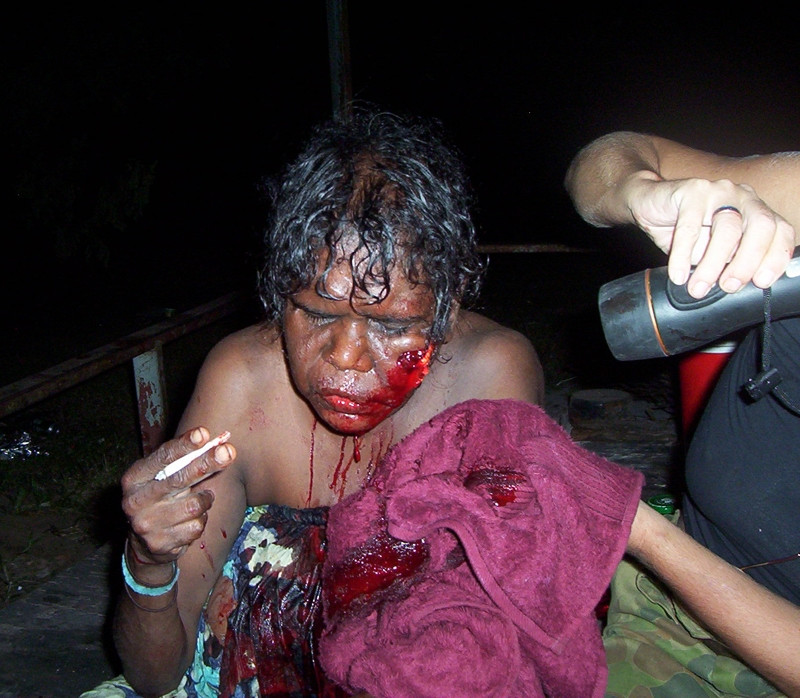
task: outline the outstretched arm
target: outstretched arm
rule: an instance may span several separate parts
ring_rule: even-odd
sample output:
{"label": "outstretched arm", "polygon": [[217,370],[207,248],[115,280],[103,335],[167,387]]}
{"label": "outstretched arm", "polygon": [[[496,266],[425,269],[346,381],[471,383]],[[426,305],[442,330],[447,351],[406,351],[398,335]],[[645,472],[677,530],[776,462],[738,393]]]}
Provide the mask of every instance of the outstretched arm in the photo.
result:
{"label": "outstretched arm", "polygon": [[[595,140],[578,153],[568,170],[565,185],[579,214],[589,223],[598,227],[632,224],[642,228],[661,250],[669,254],[669,276],[677,284],[689,282],[689,292],[701,298],[716,281],[727,292],[734,292],[750,280],[760,287],[770,286],[783,272],[799,239],[795,231],[800,229],[800,201],[795,194],[800,183],[800,153],[783,153],[738,158],[724,157],[690,148],[664,138],[629,132],[616,132]],[[697,266],[689,280],[691,265]]]}
{"label": "outstretched arm", "polygon": [[756,671],[761,674],[789,696],[800,696],[800,608],[763,587],[743,572],[729,564],[698,543],[662,515],[640,502],[628,543],[628,551],[663,580],[696,618]]}

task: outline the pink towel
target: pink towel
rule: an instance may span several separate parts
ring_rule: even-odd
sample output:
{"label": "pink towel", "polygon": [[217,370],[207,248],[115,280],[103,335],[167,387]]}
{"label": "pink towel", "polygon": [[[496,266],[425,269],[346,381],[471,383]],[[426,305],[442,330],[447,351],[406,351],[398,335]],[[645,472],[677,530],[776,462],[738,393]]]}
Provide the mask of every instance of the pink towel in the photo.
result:
{"label": "pink towel", "polygon": [[624,552],[644,478],[579,447],[538,407],[514,400],[472,400],[450,408],[416,430],[391,450],[368,486],[331,508],[328,517],[328,550],[323,573],[325,628],[320,643],[320,661],[328,676],[352,692],[365,691],[374,696],[603,696],[606,682],[605,658],[594,610]]}

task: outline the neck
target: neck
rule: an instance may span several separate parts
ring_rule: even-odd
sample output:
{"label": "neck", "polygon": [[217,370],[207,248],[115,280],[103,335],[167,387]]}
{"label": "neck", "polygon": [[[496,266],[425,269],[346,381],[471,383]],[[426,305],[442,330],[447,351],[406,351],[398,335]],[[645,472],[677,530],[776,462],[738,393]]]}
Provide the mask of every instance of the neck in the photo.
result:
{"label": "neck", "polygon": [[316,502],[337,502],[369,481],[375,470],[394,442],[394,430],[390,417],[368,433],[361,435],[346,435],[333,432],[324,424],[316,420],[312,423],[309,456],[309,480],[305,506],[312,506]]}

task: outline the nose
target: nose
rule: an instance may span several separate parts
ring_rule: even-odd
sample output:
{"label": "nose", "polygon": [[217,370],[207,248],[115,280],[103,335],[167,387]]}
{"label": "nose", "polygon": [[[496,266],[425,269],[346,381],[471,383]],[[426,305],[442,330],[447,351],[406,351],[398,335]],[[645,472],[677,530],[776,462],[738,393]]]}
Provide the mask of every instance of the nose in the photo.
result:
{"label": "nose", "polygon": [[342,371],[352,370],[366,373],[372,369],[373,365],[365,323],[362,319],[343,318],[336,322],[330,338],[328,360],[337,370]]}

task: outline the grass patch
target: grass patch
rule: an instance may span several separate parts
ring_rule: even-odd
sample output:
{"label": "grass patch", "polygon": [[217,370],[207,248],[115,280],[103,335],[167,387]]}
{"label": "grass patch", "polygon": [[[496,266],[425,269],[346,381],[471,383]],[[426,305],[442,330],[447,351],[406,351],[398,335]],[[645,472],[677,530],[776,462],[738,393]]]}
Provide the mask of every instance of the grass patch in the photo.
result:
{"label": "grass patch", "polygon": [[[63,511],[66,517],[84,517],[90,530],[102,531],[103,527],[93,525],[104,497],[110,496],[127,466],[139,457],[134,394],[128,367],[119,367],[14,415],[3,422],[6,445],[16,446],[11,459],[0,462],[0,510],[6,513],[24,514],[46,509]],[[29,455],[25,456],[20,446],[26,435],[29,439]]]}

